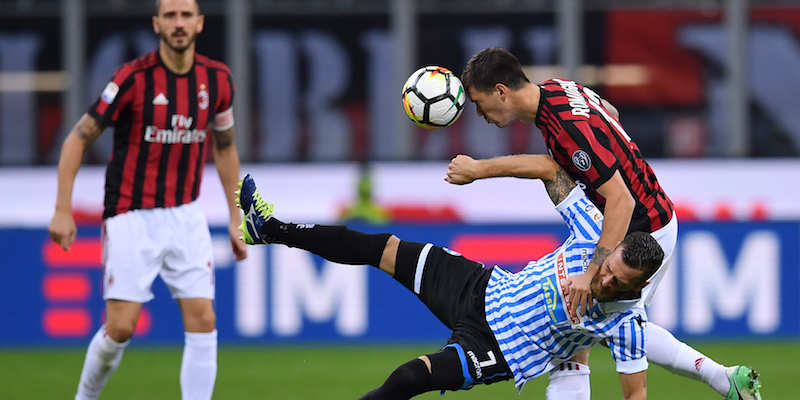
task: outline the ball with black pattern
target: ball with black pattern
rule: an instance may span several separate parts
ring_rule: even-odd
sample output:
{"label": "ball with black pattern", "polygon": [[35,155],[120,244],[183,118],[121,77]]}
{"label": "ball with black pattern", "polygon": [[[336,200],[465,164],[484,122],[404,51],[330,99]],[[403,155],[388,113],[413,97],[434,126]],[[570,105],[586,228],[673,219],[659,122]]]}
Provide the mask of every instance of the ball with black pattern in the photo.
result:
{"label": "ball with black pattern", "polygon": [[403,87],[403,107],[409,118],[418,125],[430,129],[437,129],[449,126],[457,120],[464,109],[467,97],[462,83],[459,78],[448,69],[440,66],[425,66],[412,73]]}

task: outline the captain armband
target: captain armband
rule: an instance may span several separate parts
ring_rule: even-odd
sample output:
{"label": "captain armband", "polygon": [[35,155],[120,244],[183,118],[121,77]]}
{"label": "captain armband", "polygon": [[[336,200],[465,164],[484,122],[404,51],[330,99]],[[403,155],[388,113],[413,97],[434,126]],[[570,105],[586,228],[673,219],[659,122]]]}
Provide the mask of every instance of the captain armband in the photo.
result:
{"label": "captain armband", "polygon": [[231,128],[234,124],[233,106],[228,109],[220,113],[216,114],[214,120],[213,124],[215,130],[220,131],[224,131]]}

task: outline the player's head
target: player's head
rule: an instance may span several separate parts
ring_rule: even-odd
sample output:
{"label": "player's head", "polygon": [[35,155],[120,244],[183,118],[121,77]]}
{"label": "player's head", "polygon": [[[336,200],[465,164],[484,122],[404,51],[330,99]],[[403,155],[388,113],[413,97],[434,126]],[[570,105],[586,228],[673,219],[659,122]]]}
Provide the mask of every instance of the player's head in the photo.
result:
{"label": "player's head", "polygon": [[498,47],[493,47],[482,50],[474,55],[468,62],[461,77],[462,82],[471,101],[475,103],[478,115],[484,117],[489,123],[493,123],[500,127],[505,127],[516,119],[512,105],[507,101],[510,91],[515,91],[530,83],[523,71],[519,62],[513,54],[506,50]]}
{"label": "player's head", "polygon": [[194,49],[194,44],[198,33],[202,32],[204,22],[204,18],[199,12],[199,6],[196,0],[156,0],[156,14],[152,17],[153,28],[156,34],[160,35],[161,40],[161,44],[178,53],[182,53],[190,49]]}
{"label": "player's head", "polygon": [[614,300],[639,290],[648,284],[647,280],[659,269],[664,257],[664,252],[656,240],[649,234],[642,232],[635,232],[626,236],[623,240],[605,260],[600,269],[591,282],[592,295],[599,301],[607,301]]}
{"label": "player's head", "polygon": [[530,82],[523,71],[521,65],[515,56],[507,50],[497,47],[490,47],[480,51],[472,56],[468,62],[464,70],[461,78],[463,85],[467,88],[473,88],[480,92],[489,93],[493,91],[496,84],[500,83],[508,87],[513,90],[517,90],[526,84]]}

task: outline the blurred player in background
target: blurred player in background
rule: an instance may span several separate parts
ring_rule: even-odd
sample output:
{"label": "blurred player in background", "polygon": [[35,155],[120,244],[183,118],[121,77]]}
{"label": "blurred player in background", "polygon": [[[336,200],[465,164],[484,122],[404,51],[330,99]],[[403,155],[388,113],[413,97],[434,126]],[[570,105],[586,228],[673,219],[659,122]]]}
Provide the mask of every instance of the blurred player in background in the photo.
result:
{"label": "blurred player in background", "polygon": [[[183,399],[211,399],[215,384],[217,369],[217,342],[216,319],[213,303],[215,292],[214,271],[209,228],[197,199],[209,142],[213,133],[214,158],[225,193],[233,194],[239,177],[239,158],[234,144],[232,104],[234,88],[230,71],[224,64],[195,53],[195,38],[203,29],[204,19],[195,0],[156,0],[156,14],[152,19],[154,32],[161,38],[158,50],[121,66],[100,96],[69,134],[63,145],[58,168],[58,190],[55,213],[49,226],[50,237],[67,251],[75,240],[76,226],[72,215],[71,202],[74,180],[86,147],[110,125],[114,125],[114,144],[106,175],[103,232],[104,298],[106,302],[106,322],[91,340],[80,379],[76,399],[97,399],[119,364],[136,326],[143,303],[153,299],[151,285],[159,274],[180,306],[185,330],[185,344],[180,376]],[[229,232],[235,259],[246,258],[246,245],[238,239],[240,218],[233,195],[227,198],[230,211]]]}
{"label": "blurred player in background", "polygon": [[[505,127],[515,121],[536,125],[542,130],[549,153],[585,191],[594,204],[604,212],[605,220],[597,247],[585,273],[570,278],[571,317],[587,314],[592,303],[591,283],[607,257],[627,233],[640,231],[652,234],[660,243],[666,254],[663,265],[641,292],[630,292],[627,297],[639,299],[642,307],[648,305],[668,266],[676,245],[678,222],[671,202],[637,147],[619,123],[617,109],[590,89],[569,80],[551,79],[539,85],[532,84],[525,75],[517,59],[509,51],[499,48],[487,48],[475,54],[468,62],[461,78],[469,97],[476,105],[478,115],[499,127]],[[758,375],[748,367],[740,366],[726,368],[675,338],[670,332],[650,322],[647,326],[647,351],[649,360],[673,372],[705,382],[727,399],[760,398]],[[588,367],[580,373],[555,370],[550,376],[549,399],[589,399]],[[584,364],[588,363],[588,349],[573,360]]]}
{"label": "blurred player in background", "polygon": [[[565,284],[568,277],[582,272],[591,257],[602,228],[603,216],[560,166],[547,155],[528,155],[524,162],[499,165],[497,174],[542,180],[552,201],[570,229],[570,236],[558,249],[536,261],[531,261],[521,272],[513,274],[497,267],[489,269],[450,250],[429,244],[404,241],[391,234],[367,234],[340,226],[285,223],[272,216],[273,207],[262,199],[249,174],[242,181],[238,199],[245,214],[245,221],[242,226],[243,240],[250,244],[278,243],[312,252],[332,262],[355,265],[369,264],[386,272],[411,291],[453,332],[446,345],[436,353],[424,355],[398,367],[381,386],[365,395],[362,399],[407,399],[427,391],[468,389],[475,385],[513,379],[519,389],[529,380],[546,373],[554,367],[581,368],[578,364],[568,362],[570,357],[600,340],[606,340],[617,365],[624,399],[647,399],[646,380],[647,361],[644,349],[645,310],[635,301],[615,301],[621,295],[648,285],[647,279],[661,266],[664,253],[653,236],[639,232],[628,235],[604,261],[603,267],[591,284],[594,301],[591,315],[584,318],[570,318]],[[451,163],[447,179],[461,179]]]}

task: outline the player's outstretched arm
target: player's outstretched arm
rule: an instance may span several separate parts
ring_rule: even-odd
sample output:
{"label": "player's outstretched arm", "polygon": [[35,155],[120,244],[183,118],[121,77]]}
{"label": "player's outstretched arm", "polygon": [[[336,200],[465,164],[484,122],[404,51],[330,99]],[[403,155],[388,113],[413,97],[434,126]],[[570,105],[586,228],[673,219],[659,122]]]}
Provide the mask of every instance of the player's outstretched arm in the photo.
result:
{"label": "player's outstretched arm", "polygon": [[467,184],[479,179],[502,177],[512,177],[543,180],[552,179],[553,175],[560,166],[548,155],[538,155],[520,154],[486,159],[477,160],[467,155],[459,155],[451,160],[445,180],[450,183],[460,185]]}
{"label": "player's outstretched arm", "polygon": [[69,133],[62,146],[58,167],[58,185],[55,212],[48,228],[51,239],[58,244],[65,250],[69,250],[71,244],[75,241],[77,230],[72,214],[71,202],[75,176],[82,162],[82,158],[86,148],[92,141],[102,133],[105,127],[99,124],[96,119],[85,113]]}
{"label": "player's outstretched arm", "polygon": [[646,374],[646,370],[637,373],[629,374],[619,373],[623,397],[624,400],[646,400],[647,396]]}
{"label": "player's outstretched arm", "polygon": [[537,155],[521,154],[478,160],[466,155],[459,155],[451,160],[445,180],[452,184],[462,185],[470,183],[478,179],[501,177],[511,177],[542,180],[552,201],[556,204],[560,203],[576,185],[566,172],[548,155]]}

